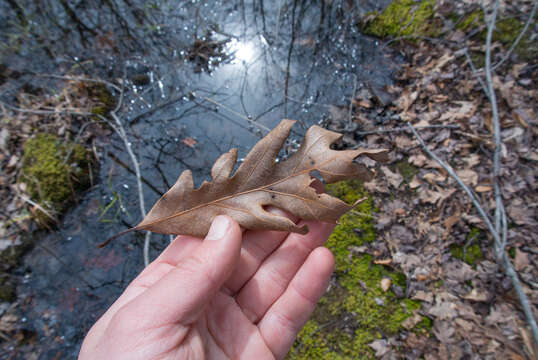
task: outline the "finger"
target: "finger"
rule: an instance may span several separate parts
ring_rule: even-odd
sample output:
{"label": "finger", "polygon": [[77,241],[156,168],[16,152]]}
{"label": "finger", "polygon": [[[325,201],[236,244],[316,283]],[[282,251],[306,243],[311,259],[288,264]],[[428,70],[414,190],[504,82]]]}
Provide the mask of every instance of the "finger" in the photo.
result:
{"label": "finger", "polygon": [[[232,275],[225,283],[226,288],[229,294],[236,294],[243,286],[255,273],[264,260],[282,243],[289,233],[280,231],[255,231],[253,230],[244,232],[240,259],[238,264]],[[266,210],[275,215],[286,217],[297,223],[298,218],[278,208],[270,207]]]}
{"label": "finger", "polygon": [[295,276],[284,293],[270,308],[257,325],[266,345],[270,348],[276,359],[282,359],[290,349],[299,331],[310,317],[317,303],[327,288],[328,283],[334,267],[334,257],[328,249],[320,247],[312,252]]}
{"label": "finger", "polygon": [[310,230],[306,235],[302,235],[293,233],[289,235],[279,248],[272,253],[263,263],[249,281],[245,284],[236,297],[237,302],[245,314],[252,322],[256,323],[265,313],[274,302],[281,296],[296,273],[312,251],[314,249],[322,245],[327,239],[335,225],[321,222],[309,221],[304,223],[306,223]]}
{"label": "finger", "polygon": [[154,327],[161,323],[171,323],[190,324],[198,318],[206,305],[214,296],[232,272],[239,258],[241,242],[241,231],[238,224],[228,216],[218,216],[214,220],[209,232],[204,241],[187,257],[183,259],[171,270],[151,287],[124,307],[126,313],[137,314],[146,314],[143,321],[148,321],[148,325]]}
{"label": "finger", "polygon": [[[277,231],[247,231],[244,235],[240,261],[235,271],[225,285],[230,295],[237,293],[251,277],[255,274],[259,267],[263,262],[285,239],[289,233]],[[299,219],[295,216],[281,209],[270,206],[267,211],[276,215],[286,217],[296,223]],[[325,192],[323,183],[316,179],[309,185],[313,188],[320,194]]]}
{"label": "finger", "polygon": [[138,287],[149,288],[175,267],[175,265],[193,253],[202,243],[202,239],[190,236],[177,236],[158,257],[143,270],[133,281],[129,286],[134,286]]}
{"label": "finger", "polygon": [[202,243],[202,239],[188,236],[177,236],[174,240],[163,252],[160,256],[145,268],[129,285],[121,295],[109,308],[106,312],[92,328],[91,331],[99,333],[104,331],[108,326],[111,320],[122,307],[143,293],[175,267],[175,265],[184,258],[188,256]]}

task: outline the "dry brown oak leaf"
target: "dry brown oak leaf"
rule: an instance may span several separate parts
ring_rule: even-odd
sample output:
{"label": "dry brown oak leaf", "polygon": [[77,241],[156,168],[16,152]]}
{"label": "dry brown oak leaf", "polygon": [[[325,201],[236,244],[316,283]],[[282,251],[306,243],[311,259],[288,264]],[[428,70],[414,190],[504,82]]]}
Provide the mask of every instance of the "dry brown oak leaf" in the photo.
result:
{"label": "dry brown oak leaf", "polygon": [[291,120],[283,120],[280,124],[254,146],[236,172],[230,177],[237,160],[237,149],[232,149],[218,158],[211,171],[213,182],[204,181],[198,189],[194,188],[193,178],[190,170],[184,171],[170,190],[161,197],[140,224],[113,237],[135,230],[145,230],[166,234],[179,234],[203,237],[207,234],[212,221],[216,216],[224,214],[234,218],[244,229],[267,230],[277,230],[304,234],[308,232],[307,226],[298,227],[291,219],[265,211],[267,206],[273,206],[284,210],[302,219],[336,223],[340,216],[358,204],[349,205],[342,201],[327,194],[319,194],[310,185],[316,179],[311,176],[312,172],[317,171],[327,183],[354,178],[370,180],[373,174],[363,165],[352,161],[360,155],[365,155],[377,161],[387,161],[387,150],[383,149],[370,150],[364,149],[337,151],[330,148],[331,144],[340,139],[342,135],[316,126],[309,128],[302,144],[298,151],[288,159],[277,163],[275,159],[287,138],[295,121]]}

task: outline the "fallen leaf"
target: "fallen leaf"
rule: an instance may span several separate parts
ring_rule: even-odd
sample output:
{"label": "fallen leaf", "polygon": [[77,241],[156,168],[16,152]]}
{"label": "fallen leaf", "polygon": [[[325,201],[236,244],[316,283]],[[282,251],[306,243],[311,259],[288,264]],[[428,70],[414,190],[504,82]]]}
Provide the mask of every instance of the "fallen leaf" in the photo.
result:
{"label": "fallen leaf", "polygon": [[517,271],[519,271],[523,270],[526,266],[530,264],[528,253],[520,251],[519,248],[516,248],[516,252],[514,261],[514,265]]}
{"label": "fallen leaf", "polygon": [[430,172],[432,173],[426,173],[422,178],[432,184],[436,183],[440,183],[445,181],[447,177],[446,175],[438,174],[440,173],[436,173]]}
{"label": "fallen leaf", "polygon": [[287,211],[303,219],[335,223],[340,216],[358,204],[362,199],[351,205],[327,194],[319,194],[310,186],[315,179],[310,176],[313,171],[319,173],[325,182],[329,183],[352,178],[370,180],[374,175],[363,165],[352,161],[356,158],[365,155],[378,161],[388,161],[387,151],[383,149],[374,150],[362,149],[339,151],[330,149],[331,144],[340,139],[342,135],[313,125],[307,132],[304,140],[298,151],[288,159],[277,163],[275,159],[287,138],[295,121],[284,120],[253,147],[233,176],[230,176],[236,163],[238,149],[233,149],[219,157],[211,171],[213,182],[205,181],[198,189],[194,188],[193,178],[190,170],[184,171],[169,191],[159,199],[140,224],[109,239],[102,246],[119,235],[136,230],[146,230],[167,234],[181,234],[202,237],[206,235],[213,219],[218,215],[227,215],[233,218],[245,229],[274,230],[293,232],[304,234],[308,232],[307,226],[298,226],[286,217],[267,212],[265,207],[270,205]]}
{"label": "fallen leaf", "polygon": [[398,188],[399,186],[403,181],[403,177],[398,173],[392,172],[388,167],[384,166],[381,169],[385,175],[390,185],[394,187],[394,188]]}
{"label": "fallen leaf", "polygon": [[477,105],[470,101],[454,101],[453,103],[460,106],[447,109],[446,112],[439,119],[440,121],[451,120],[455,120],[468,119],[473,116],[477,109]]}
{"label": "fallen leaf", "polygon": [[485,192],[489,192],[493,190],[492,186],[486,185],[479,185],[475,187],[475,191],[479,193]]}
{"label": "fallen leaf", "polygon": [[[391,264],[392,260],[393,259],[388,258],[386,259],[373,260],[374,264],[381,265],[387,265]],[[389,285],[390,287],[390,284]]]}
{"label": "fallen leaf", "polygon": [[417,176],[415,175],[409,184],[409,186],[411,189],[415,189],[419,187],[422,183],[419,181]]}
{"label": "fallen leaf", "polygon": [[413,103],[414,103],[418,96],[418,91],[415,91],[411,93],[406,91],[401,94],[401,95],[395,102],[396,105],[404,112],[406,112]]}
{"label": "fallen leaf", "polygon": [[456,173],[466,185],[471,186],[476,186],[478,181],[478,175],[475,171],[468,169],[464,169],[466,170],[462,170],[456,171]]}
{"label": "fallen leaf", "polygon": [[430,292],[426,293],[426,292],[422,290],[418,290],[412,298],[413,299],[422,301],[430,303],[434,302],[433,301],[433,293]]}
{"label": "fallen leaf", "polygon": [[182,143],[191,148],[194,148],[194,144],[195,145],[197,144],[197,140],[194,140],[196,139],[189,137],[187,137],[182,140]]}
{"label": "fallen leaf", "polygon": [[422,322],[422,318],[420,315],[416,314],[415,315],[410,317],[403,321],[401,325],[405,328],[405,329],[410,330],[416,326],[421,320]]}
{"label": "fallen leaf", "polygon": [[390,351],[390,347],[387,341],[383,339],[379,340],[376,340],[368,344],[376,353],[375,354],[376,357],[381,357],[388,353]]}
{"label": "fallen leaf", "polygon": [[444,221],[444,225],[447,232],[450,232],[452,228],[461,218],[459,213],[458,213],[451,216]]}
{"label": "fallen leaf", "polygon": [[489,301],[491,297],[489,293],[487,291],[483,290],[479,290],[475,288],[474,287],[471,292],[463,296],[463,298],[469,300],[477,302],[487,302]]}
{"label": "fallen leaf", "polygon": [[390,289],[391,283],[391,279],[389,278],[383,278],[380,282],[380,286],[384,292],[388,291]]}

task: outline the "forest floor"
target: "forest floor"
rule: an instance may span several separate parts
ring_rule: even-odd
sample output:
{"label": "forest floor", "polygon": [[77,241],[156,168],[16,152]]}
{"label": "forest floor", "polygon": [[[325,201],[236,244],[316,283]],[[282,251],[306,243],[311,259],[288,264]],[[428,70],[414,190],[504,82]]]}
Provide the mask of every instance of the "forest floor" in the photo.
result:
{"label": "forest floor", "polygon": [[[413,124],[429,149],[454,169],[456,173],[475,194],[485,211],[492,215],[496,206],[493,173],[493,156],[495,147],[492,103],[483,90],[481,82],[485,84],[486,28],[482,9],[468,5],[460,9],[438,1],[434,20],[451,28],[441,34],[391,33],[397,39],[385,42],[402,53],[406,60],[398,77],[397,85],[388,89],[394,100],[388,102],[373,91],[362,91],[353,101],[354,114],[350,125],[347,109],[334,107],[329,128],[346,133],[344,140],[347,146],[384,147],[391,149],[389,163],[381,167],[378,176],[364,186],[374,197],[376,240],[350,252],[350,257],[362,252],[371,255],[374,261],[403,271],[406,276],[406,296],[423,303],[404,324],[400,332],[369,343],[378,358],[458,359],[475,357],[512,359],[537,358],[538,349],[510,280],[496,261],[492,236],[468,196],[440,164],[429,157],[406,124]],[[537,96],[536,27],[532,23],[513,50],[508,50],[522,31],[532,9],[533,3],[512,5],[502,2],[492,40],[493,87],[497,97],[502,142],[500,175],[499,179],[507,218],[507,251],[537,318],[538,275],[537,170]],[[434,322],[429,334],[413,330],[425,317]],[[385,13],[371,21],[380,23]]]}

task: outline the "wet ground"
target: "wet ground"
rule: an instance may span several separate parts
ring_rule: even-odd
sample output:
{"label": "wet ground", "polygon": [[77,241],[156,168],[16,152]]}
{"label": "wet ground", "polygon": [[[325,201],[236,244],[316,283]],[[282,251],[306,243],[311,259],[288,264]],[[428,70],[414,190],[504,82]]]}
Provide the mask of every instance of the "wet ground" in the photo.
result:
{"label": "wet ground", "polygon": [[[219,154],[237,146],[240,159],[256,141],[285,117],[299,120],[287,149],[297,146],[296,139],[312,124],[325,122],[337,109],[345,115],[351,98],[363,90],[382,92],[396,69],[397,58],[375,40],[361,35],[357,24],[365,13],[385,4],[389,1],[302,1],[296,0],[254,1],[156,1],[151,3],[134,0],[50,1],[0,3],[1,62],[16,74],[2,87],[1,100],[9,102],[22,85],[49,86],[50,80],[36,79],[35,74],[82,73],[116,82],[123,81],[127,89],[120,115],[141,164],[147,208],[173,184],[183,170],[192,169],[197,183],[209,178],[210,167]],[[97,138],[100,168],[96,183],[64,218],[60,229],[42,237],[14,275],[19,278],[18,294],[20,309],[19,328],[26,331],[27,337],[17,348],[4,348],[0,358],[18,359],[27,358],[75,358],[85,333],[143,267],[142,254],[143,237],[138,233],[119,239],[104,249],[95,246],[108,237],[140,221],[135,178],[126,168],[131,166],[123,145],[116,136]],[[153,235],[150,255],[153,259],[168,243],[168,236]]]}

